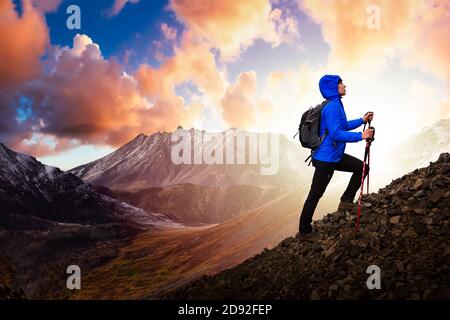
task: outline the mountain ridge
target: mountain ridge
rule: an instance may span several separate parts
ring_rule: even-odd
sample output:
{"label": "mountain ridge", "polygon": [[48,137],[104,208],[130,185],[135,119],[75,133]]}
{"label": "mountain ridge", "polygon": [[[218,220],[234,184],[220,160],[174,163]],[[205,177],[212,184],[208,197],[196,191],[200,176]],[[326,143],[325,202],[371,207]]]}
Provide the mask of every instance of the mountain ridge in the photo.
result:
{"label": "mountain ridge", "polygon": [[[248,185],[260,187],[277,187],[289,189],[299,180],[295,177],[299,174],[300,165],[307,153],[297,145],[289,141],[284,135],[280,135],[280,164],[279,171],[273,176],[265,176],[260,174],[261,164],[236,164],[231,165],[215,164],[174,164],[171,159],[172,133],[164,132],[158,132],[151,135],[140,134],[117,150],[101,158],[91,162],[74,168],[69,171],[90,183],[107,187],[115,191],[136,191],[151,187],[161,187],[175,184],[190,183],[201,186],[214,187],[224,187],[232,185]],[[189,133],[192,140],[192,153],[195,145],[204,144],[212,148],[223,148],[222,142],[211,139],[207,143],[197,140],[198,136],[211,137],[215,134],[191,128],[190,130],[177,129],[177,133]],[[226,139],[230,139],[235,134],[255,134],[241,130],[229,129],[216,134],[224,134]],[[256,152],[254,145],[252,151]],[[234,144],[235,150],[238,144]],[[236,149],[236,153],[242,152]]]}
{"label": "mountain ridge", "polygon": [[49,166],[44,165],[31,156],[16,152],[1,144],[0,145],[0,225],[0,283],[7,279],[13,290],[23,290],[27,298],[58,296],[65,292],[66,268],[75,262],[85,272],[114,258],[120,248],[141,232],[152,229],[180,227],[163,215],[155,212],[148,212],[100,194],[92,187],[74,175]]}

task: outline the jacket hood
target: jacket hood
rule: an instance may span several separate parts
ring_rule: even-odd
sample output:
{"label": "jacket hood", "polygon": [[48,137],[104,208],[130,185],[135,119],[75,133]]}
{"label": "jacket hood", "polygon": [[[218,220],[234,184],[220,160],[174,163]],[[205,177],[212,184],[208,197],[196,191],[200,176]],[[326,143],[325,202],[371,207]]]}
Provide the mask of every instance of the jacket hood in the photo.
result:
{"label": "jacket hood", "polygon": [[319,84],[320,91],[322,95],[325,99],[332,100],[340,99],[340,96],[338,90],[338,84],[341,79],[338,75],[325,75],[320,79]]}

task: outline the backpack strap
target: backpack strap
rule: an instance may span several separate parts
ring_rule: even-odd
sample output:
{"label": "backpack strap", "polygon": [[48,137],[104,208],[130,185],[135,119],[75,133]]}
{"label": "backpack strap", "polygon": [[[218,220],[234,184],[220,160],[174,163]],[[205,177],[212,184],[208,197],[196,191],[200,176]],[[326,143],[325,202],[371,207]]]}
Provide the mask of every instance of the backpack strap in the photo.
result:
{"label": "backpack strap", "polygon": [[310,160],[308,164],[309,167],[313,159],[312,158],[313,154],[314,156],[315,150],[311,150],[311,154],[308,156],[304,162],[307,162],[309,158]]}

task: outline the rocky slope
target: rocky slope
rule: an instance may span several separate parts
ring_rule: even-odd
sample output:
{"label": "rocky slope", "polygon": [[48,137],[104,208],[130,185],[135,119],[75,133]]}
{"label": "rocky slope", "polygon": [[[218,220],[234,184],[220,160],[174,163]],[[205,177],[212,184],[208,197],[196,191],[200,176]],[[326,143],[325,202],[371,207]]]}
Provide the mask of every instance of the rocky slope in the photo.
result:
{"label": "rocky slope", "polygon": [[[427,167],[418,169],[396,180],[378,192],[364,196],[364,206],[359,234],[355,232],[356,212],[335,212],[314,223],[314,228],[321,232],[321,240],[314,242],[301,241],[292,237],[286,239],[270,250],[266,250],[241,264],[213,276],[204,276],[196,281],[172,291],[164,296],[167,299],[367,299],[415,299],[450,298],[450,232],[449,228],[450,212],[450,154],[445,153]],[[369,265],[378,265],[381,269],[381,290],[368,290],[366,284],[369,275],[366,270]]]}
{"label": "rocky slope", "polygon": [[0,300],[11,300],[16,299],[14,300],[21,299],[25,299],[24,293],[15,291],[8,287],[0,283]]}

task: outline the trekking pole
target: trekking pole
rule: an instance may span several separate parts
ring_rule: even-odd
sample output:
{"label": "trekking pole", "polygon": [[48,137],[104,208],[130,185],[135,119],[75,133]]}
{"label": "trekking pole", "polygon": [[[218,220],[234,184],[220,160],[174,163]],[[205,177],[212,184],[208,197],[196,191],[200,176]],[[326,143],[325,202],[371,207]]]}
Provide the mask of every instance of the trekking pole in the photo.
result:
{"label": "trekking pole", "polygon": [[[374,141],[375,132],[375,128],[370,125],[370,120],[369,123],[369,129],[373,129],[373,134],[372,138],[370,138],[366,139],[366,144],[363,163],[363,169],[361,181],[361,188],[359,197],[358,206],[357,219],[355,228],[357,233],[359,231],[359,227],[361,212],[362,203],[362,199],[364,183],[366,167],[366,160],[368,157],[368,162],[370,162],[370,148],[372,141]],[[369,182],[369,174],[367,175],[368,179],[367,181]],[[369,189],[369,184],[368,182],[367,189]],[[367,125],[364,125],[364,131],[366,126]]]}
{"label": "trekking pole", "polygon": [[[369,128],[372,128],[373,130],[373,135],[371,139],[367,153],[367,164],[370,169],[370,146],[372,141],[374,141],[375,129],[376,128],[371,127],[371,121],[369,117],[368,124],[369,124]],[[365,194],[369,194],[369,184],[370,170],[367,174],[367,193]]]}

